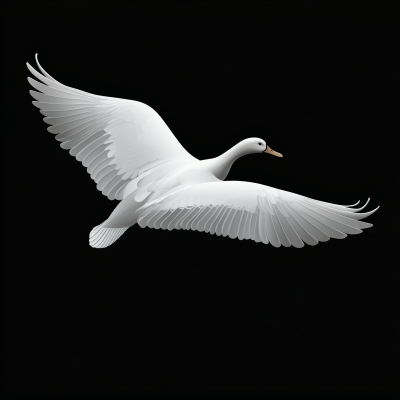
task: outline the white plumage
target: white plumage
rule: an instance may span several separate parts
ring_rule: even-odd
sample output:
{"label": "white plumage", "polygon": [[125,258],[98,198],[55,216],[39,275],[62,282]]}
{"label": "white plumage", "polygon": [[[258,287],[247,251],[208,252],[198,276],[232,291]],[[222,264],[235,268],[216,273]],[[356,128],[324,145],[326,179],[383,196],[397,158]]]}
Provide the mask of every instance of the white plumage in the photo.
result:
{"label": "white plumage", "polygon": [[162,119],[151,107],[136,101],[94,95],[60,84],[42,69],[36,56],[36,62],[43,75],[27,64],[29,71],[43,83],[28,78],[29,83],[40,92],[30,90],[31,95],[36,99],[33,103],[45,117],[44,121],[49,124],[48,131],[55,134],[63,149],[68,149],[71,154],[85,166],[100,191],[110,199],[122,200],[107,220],[93,229],[90,234],[89,242],[92,247],[107,247],[120,237],[128,228],[136,223],[140,226],[158,229],[191,229],[240,239],[251,239],[257,242],[270,243],[275,247],[284,246],[304,247],[304,243],[311,245],[334,238],[343,238],[350,234],[358,234],[373,224],[358,221],[375,212],[379,207],[367,213],[359,213],[369,201],[360,209],[348,208],[357,205],[345,206],[328,203],[256,183],[236,181],[224,181],[234,161],[243,155],[262,151],[278,156],[282,155],[270,149],[262,139],[256,138],[245,139],[218,157],[206,160],[199,160],[188,153],[178,141]]}

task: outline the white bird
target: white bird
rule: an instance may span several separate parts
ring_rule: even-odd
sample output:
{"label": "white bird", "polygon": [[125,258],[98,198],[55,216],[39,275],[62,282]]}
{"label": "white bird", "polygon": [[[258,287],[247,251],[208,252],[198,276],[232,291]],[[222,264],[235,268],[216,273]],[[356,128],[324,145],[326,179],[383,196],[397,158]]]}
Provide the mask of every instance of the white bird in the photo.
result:
{"label": "white bird", "polygon": [[48,131],[55,134],[63,149],[69,149],[69,153],[84,165],[101,192],[110,199],[122,200],[106,221],[94,228],[88,237],[91,247],[100,248],[110,246],[131,226],[138,223],[140,227],[148,227],[158,229],[191,229],[239,239],[251,239],[257,242],[270,243],[274,246],[303,247],[305,243],[312,245],[334,238],[341,239],[350,234],[358,234],[373,224],[357,221],[374,213],[379,207],[367,213],[355,213],[365,208],[369,201],[361,209],[350,209],[356,205],[345,206],[324,202],[286,191],[255,183],[239,181],[224,181],[234,161],[246,154],[263,152],[282,157],[280,153],[273,151],[261,138],[249,138],[242,141],[218,157],[199,161],[185,150],[156,111],[144,103],[136,101],[95,95],[63,85],[50,76],[40,65],[35,54],[36,62],[43,75],[26,63],[29,70],[41,83],[28,77],[29,83],[40,92],[30,90],[31,95],[36,99],[33,103],[45,117],[44,121],[49,124]]}

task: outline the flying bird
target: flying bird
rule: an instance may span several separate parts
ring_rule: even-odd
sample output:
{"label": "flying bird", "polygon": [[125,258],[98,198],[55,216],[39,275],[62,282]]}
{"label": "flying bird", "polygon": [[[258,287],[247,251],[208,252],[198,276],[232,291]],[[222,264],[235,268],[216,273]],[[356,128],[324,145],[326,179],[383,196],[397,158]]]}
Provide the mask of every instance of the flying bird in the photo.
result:
{"label": "flying bird", "polygon": [[111,200],[121,200],[107,220],[92,229],[89,235],[89,244],[96,249],[110,246],[130,227],[137,224],[141,227],[169,230],[178,229],[195,230],[240,239],[249,239],[278,247],[301,247],[327,241],[331,238],[341,239],[350,234],[358,234],[373,224],[358,221],[375,212],[379,207],[369,212],[359,213],[368,203],[358,209],[351,208],[359,203],[347,206],[328,203],[265,185],[242,181],[225,181],[232,165],[238,158],[247,154],[264,152],[278,157],[283,156],[269,147],[263,139],[253,137],[243,140],[218,157],[202,160],[195,158],[182,146],[156,111],[146,104],[136,101],[95,95],[65,85],[52,78],[40,65],[36,54],[36,61],[42,75],[27,62],[28,69],[39,81],[28,77],[28,82],[38,91],[30,90],[34,104],[45,117],[44,121],[51,126],[46,129],[54,134],[63,149],[68,149],[70,154],[83,164],[101,192]]}

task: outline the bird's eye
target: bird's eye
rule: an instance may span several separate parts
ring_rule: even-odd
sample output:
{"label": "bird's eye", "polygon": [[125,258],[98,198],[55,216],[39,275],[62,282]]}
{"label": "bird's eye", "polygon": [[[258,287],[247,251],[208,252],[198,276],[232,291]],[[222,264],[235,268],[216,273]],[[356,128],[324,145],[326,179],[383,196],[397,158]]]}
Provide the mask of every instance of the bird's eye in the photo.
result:
{"label": "bird's eye", "polygon": [[259,143],[257,144],[262,145],[262,143]]}

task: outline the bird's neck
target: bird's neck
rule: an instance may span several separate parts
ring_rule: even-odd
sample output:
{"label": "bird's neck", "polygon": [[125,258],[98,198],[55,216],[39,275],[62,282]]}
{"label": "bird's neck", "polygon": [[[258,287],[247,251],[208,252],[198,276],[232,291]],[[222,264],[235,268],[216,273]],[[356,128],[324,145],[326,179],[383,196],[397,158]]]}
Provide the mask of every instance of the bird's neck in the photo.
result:
{"label": "bird's neck", "polygon": [[239,158],[244,155],[243,150],[239,144],[237,144],[218,157],[215,158],[220,162],[224,164],[229,164],[230,166]]}
{"label": "bird's neck", "polygon": [[236,145],[224,153],[217,157],[203,161],[204,166],[208,169],[219,179],[224,180],[228,174],[233,163],[239,158],[244,155],[245,155],[238,145]]}

